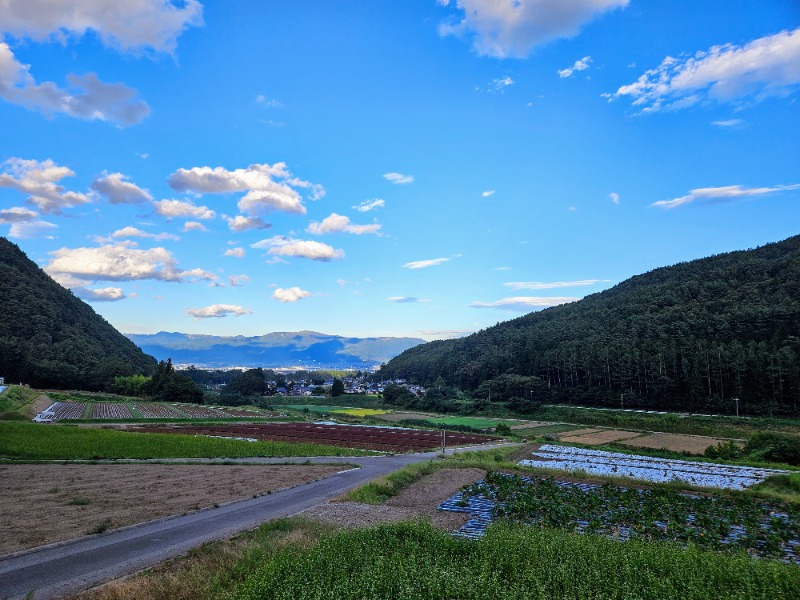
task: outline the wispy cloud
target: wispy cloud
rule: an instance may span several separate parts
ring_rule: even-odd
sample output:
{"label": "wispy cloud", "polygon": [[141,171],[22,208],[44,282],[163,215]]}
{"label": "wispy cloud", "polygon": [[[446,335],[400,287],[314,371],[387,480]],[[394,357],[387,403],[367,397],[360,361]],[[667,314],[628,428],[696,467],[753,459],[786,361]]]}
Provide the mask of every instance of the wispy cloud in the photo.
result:
{"label": "wispy cloud", "polygon": [[412,175],[408,175],[396,172],[390,172],[383,175],[384,179],[394,184],[400,184],[400,185],[413,183],[414,178]]}
{"label": "wispy cloud", "polygon": [[188,221],[183,224],[182,231],[185,232],[197,231],[202,232],[206,232],[210,231],[201,223],[196,221]]}
{"label": "wispy cloud", "polygon": [[620,201],[620,196],[619,194],[615,192],[611,192],[609,195],[610,200],[616,205],[619,205]]}
{"label": "wispy cloud", "polygon": [[481,195],[484,198],[486,198],[491,196],[495,194],[495,190],[485,190],[487,191],[483,191]]}
{"label": "wispy cloud", "polygon": [[307,229],[308,232],[317,235],[322,235],[328,233],[348,233],[357,235],[368,234],[373,234],[380,235],[379,231],[381,228],[381,224],[358,225],[351,223],[349,217],[333,213],[320,222],[312,222]]}
{"label": "wispy cloud", "polygon": [[194,218],[204,220],[212,219],[217,215],[214,211],[205,206],[198,206],[188,200],[166,199],[152,203],[156,213],[163,217],[170,218],[182,217],[185,218]]}
{"label": "wispy cloud", "polygon": [[276,99],[267,97],[263,95],[258,95],[255,100],[258,105],[264,108],[283,108],[284,106],[281,102]]}
{"label": "wispy cloud", "polygon": [[234,257],[241,258],[245,256],[245,252],[244,248],[240,247],[236,247],[228,249],[224,252],[224,256],[229,256]]}
{"label": "wispy cloud", "polygon": [[738,198],[758,196],[800,189],[800,183],[790,185],[781,185],[773,187],[747,188],[739,185],[693,189],[687,195],[669,200],[662,200],[652,203],[651,206],[671,209],[698,201],[709,203],[721,203],[731,201]]}
{"label": "wispy cloud", "polygon": [[509,297],[493,302],[473,302],[469,306],[476,308],[489,308],[527,312],[530,311],[554,306],[576,301],[580,299],[576,297],[539,297],[522,296],[518,297]]}
{"label": "wispy cloud", "polygon": [[273,226],[259,217],[245,217],[241,215],[237,215],[236,217],[225,217],[230,230],[236,232],[240,232],[252,229],[268,229]]}
{"label": "wispy cloud", "polygon": [[185,310],[186,314],[194,318],[194,320],[199,320],[209,318],[221,318],[233,315],[237,317],[253,313],[252,311],[238,305],[222,304],[214,304],[209,306],[201,308],[189,308]]}
{"label": "wispy cloud", "polygon": [[734,119],[713,121],[712,120],[711,124],[717,127],[726,128],[737,127],[745,123],[744,119],[736,118]]}
{"label": "wispy cloud", "polygon": [[576,72],[586,70],[589,68],[591,61],[591,56],[586,56],[581,59],[576,61],[572,66],[558,71],[559,78],[570,78]]}
{"label": "wispy cloud", "polygon": [[116,287],[109,287],[97,289],[93,289],[82,287],[77,287],[72,290],[78,298],[91,302],[112,302],[122,300],[126,298],[123,289]]}
{"label": "wispy cloud", "polygon": [[730,44],[716,46],[687,58],[666,57],[657,68],[646,71],[636,82],[619,87],[613,98],[629,97],[642,114],[666,110],[675,110],[707,102],[734,103],[745,101],[757,102],[769,97],[785,96],[797,90],[800,85],[800,28],[791,31],[784,31],[777,34],[759,38],[741,46]]}
{"label": "wispy cloud", "polygon": [[431,301],[428,299],[421,299],[411,296],[394,296],[388,298],[388,301],[396,303],[426,303]]}
{"label": "wispy cloud", "polygon": [[591,286],[600,283],[608,282],[608,280],[589,279],[591,280],[583,280],[560,282],[507,282],[502,285],[513,290],[536,290],[553,289],[574,287]]}
{"label": "wispy cloud", "polygon": [[359,204],[352,207],[354,209],[360,212],[367,212],[374,209],[379,208],[384,208],[385,204],[384,200],[380,199],[374,199],[372,200],[366,200]]}
{"label": "wispy cloud", "polygon": [[439,26],[440,36],[468,37],[472,39],[472,46],[476,53],[497,58],[526,58],[537,46],[556,39],[575,37],[583,26],[602,13],[613,9],[627,6],[629,0],[560,0],[556,2],[545,0],[437,0],[441,6],[453,6],[461,12]]}
{"label": "wispy cloud", "polygon": [[180,239],[179,237],[173,234],[167,233],[152,234],[131,226],[127,226],[118,230],[114,231],[111,235],[112,238],[116,239],[136,237],[141,238],[148,238],[160,241],[165,240],[169,240],[176,241]]}
{"label": "wispy cloud", "polygon": [[402,264],[403,268],[413,269],[417,269],[426,268],[439,265],[450,260],[449,258],[438,258],[426,260],[409,262],[403,265]]}

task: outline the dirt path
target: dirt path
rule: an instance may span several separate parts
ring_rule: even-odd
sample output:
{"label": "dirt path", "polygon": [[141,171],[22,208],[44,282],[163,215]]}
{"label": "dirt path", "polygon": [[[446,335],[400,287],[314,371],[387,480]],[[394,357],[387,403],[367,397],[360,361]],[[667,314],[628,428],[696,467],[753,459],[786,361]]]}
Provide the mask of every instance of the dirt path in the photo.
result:
{"label": "dirt path", "polygon": [[116,528],[264,494],[320,479],[341,470],[339,466],[303,465],[238,466],[234,465],[35,465],[0,465],[0,555],[58,541],[79,537],[102,528]]}
{"label": "dirt path", "polygon": [[405,488],[396,496],[379,505],[369,505],[352,502],[342,502],[334,501],[319,505],[304,512],[303,516],[347,527],[367,527],[375,524],[421,518],[430,519],[435,526],[445,530],[455,530],[468,521],[469,515],[458,513],[450,513],[437,510],[439,503],[455,494],[462,487],[483,478],[486,474],[482,469],[441,469],[425,477],[420,481]]}

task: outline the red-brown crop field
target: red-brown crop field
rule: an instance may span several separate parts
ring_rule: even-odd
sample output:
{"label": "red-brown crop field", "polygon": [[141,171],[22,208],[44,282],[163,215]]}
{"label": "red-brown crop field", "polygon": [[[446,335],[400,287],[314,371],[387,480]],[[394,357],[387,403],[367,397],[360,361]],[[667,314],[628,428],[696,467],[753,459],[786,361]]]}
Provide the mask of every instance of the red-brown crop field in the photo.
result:
{"label": "red-brown crop field", "polygon": [[[136,430],[157,433],[171,433],[218,436],[294,442],[308,442],[352,448],[377,450],[389,452],[407,452],[434,449],[441,446],[441,432],[437,430],[423,430],[364,426],[328,425],[308,423],[270,423],[268,424],[254,424],[205,426],[197,425],[136,428]],[[446,443],[449,447],[458,445],[477,444],[498,440],[501,438],[463,433],[446,432]]]}

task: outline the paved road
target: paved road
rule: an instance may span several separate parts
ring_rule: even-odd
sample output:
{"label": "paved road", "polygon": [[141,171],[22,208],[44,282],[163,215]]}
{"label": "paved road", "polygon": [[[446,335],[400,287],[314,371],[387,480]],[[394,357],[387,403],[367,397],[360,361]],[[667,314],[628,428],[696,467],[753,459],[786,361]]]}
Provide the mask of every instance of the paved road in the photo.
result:
{"label": "paved road", "polygon": [[[360,458],[344,458],[294,459],[298,462],[343,463],[359,464],[358,468],[345,467],[343,471],[324,479],[271,494],[185,515],[163,519],[110,532],[46,546],[15,554],[0,560],[0,598],[15,600],[33,596],[36,600],[59,598],[119,577],[133,573],[210,541],[227,538],[239,532],[253,528],[266,521],[295,514],[338,495],[373,478],[387,474],[406,465],[435,458],[435,452],[403,455]],[[234,462],[296,462],[289,459],[242,459]],[[483,446],[473,449],[482,450],[490,447]]]}

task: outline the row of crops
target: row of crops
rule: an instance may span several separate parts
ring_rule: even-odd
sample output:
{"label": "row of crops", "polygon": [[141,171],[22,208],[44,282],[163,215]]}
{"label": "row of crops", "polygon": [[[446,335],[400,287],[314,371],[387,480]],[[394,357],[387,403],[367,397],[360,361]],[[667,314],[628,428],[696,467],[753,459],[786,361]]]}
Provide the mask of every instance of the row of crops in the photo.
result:
{"label": "row of crops", "polygon": [[788,472],[784,470],[736,466],[658,458],[572,447],[559,446],[546,444],[533,453],[534,459],[519,461],[521,466],[535,467],[571,471],[582,471],[590,475],[626,477],[661,483],[677,480],[698,486],[726,489],[742,489],[761,482],[770,476]]}
{"label": "row of crops", "polygon": [[456,534],[474,538],[482,536],[486,527],[495,520],[604,536],[617,540],[642,539],[649,541],[668,541],[694,545],[699,548],[720,551],[744,551],[750,555],[780,559],[787,562],[800,563],[800,512],[797,507],[772,505],[739,495],[717,496],[691,494],[668,488],[646,490],[623,487],[609,483],[602,485],[561,481],[539,476],[527,477],[489,471],[485,479],[472,485],[440,504],[439,510],[469,513],[472,517]]}
{"label": "row of crops", "polygon": [[148,419],[202,419],[235,418],[260,418],[274,416],[276,414],[258,410],[224,407],[201,406],[188,404],[171,404],[148,402],[94,402],[90,403],[76,402],[56,402],[36,416],[33,421],[42,422],[47,422],[76,419],[108,419],[112,420],[141,418]]}
{"label": "row of crops", "polygon": [[[343,425],[331,423],[271,423],[216,425],[185,425],[169,427],[160,426],[135,428],[141,432],[187,434],[249,439],[307,443],[311,441],[317,443],[348,448],[368,449],[389,452],[404,452],[426,450],[439,447],[442,442],[442,433],[438,431],[385,426]],[[499,438],[474,434],[454,433],[446,433],[446,442],[448,446],[479,444],[498,440]]]}

